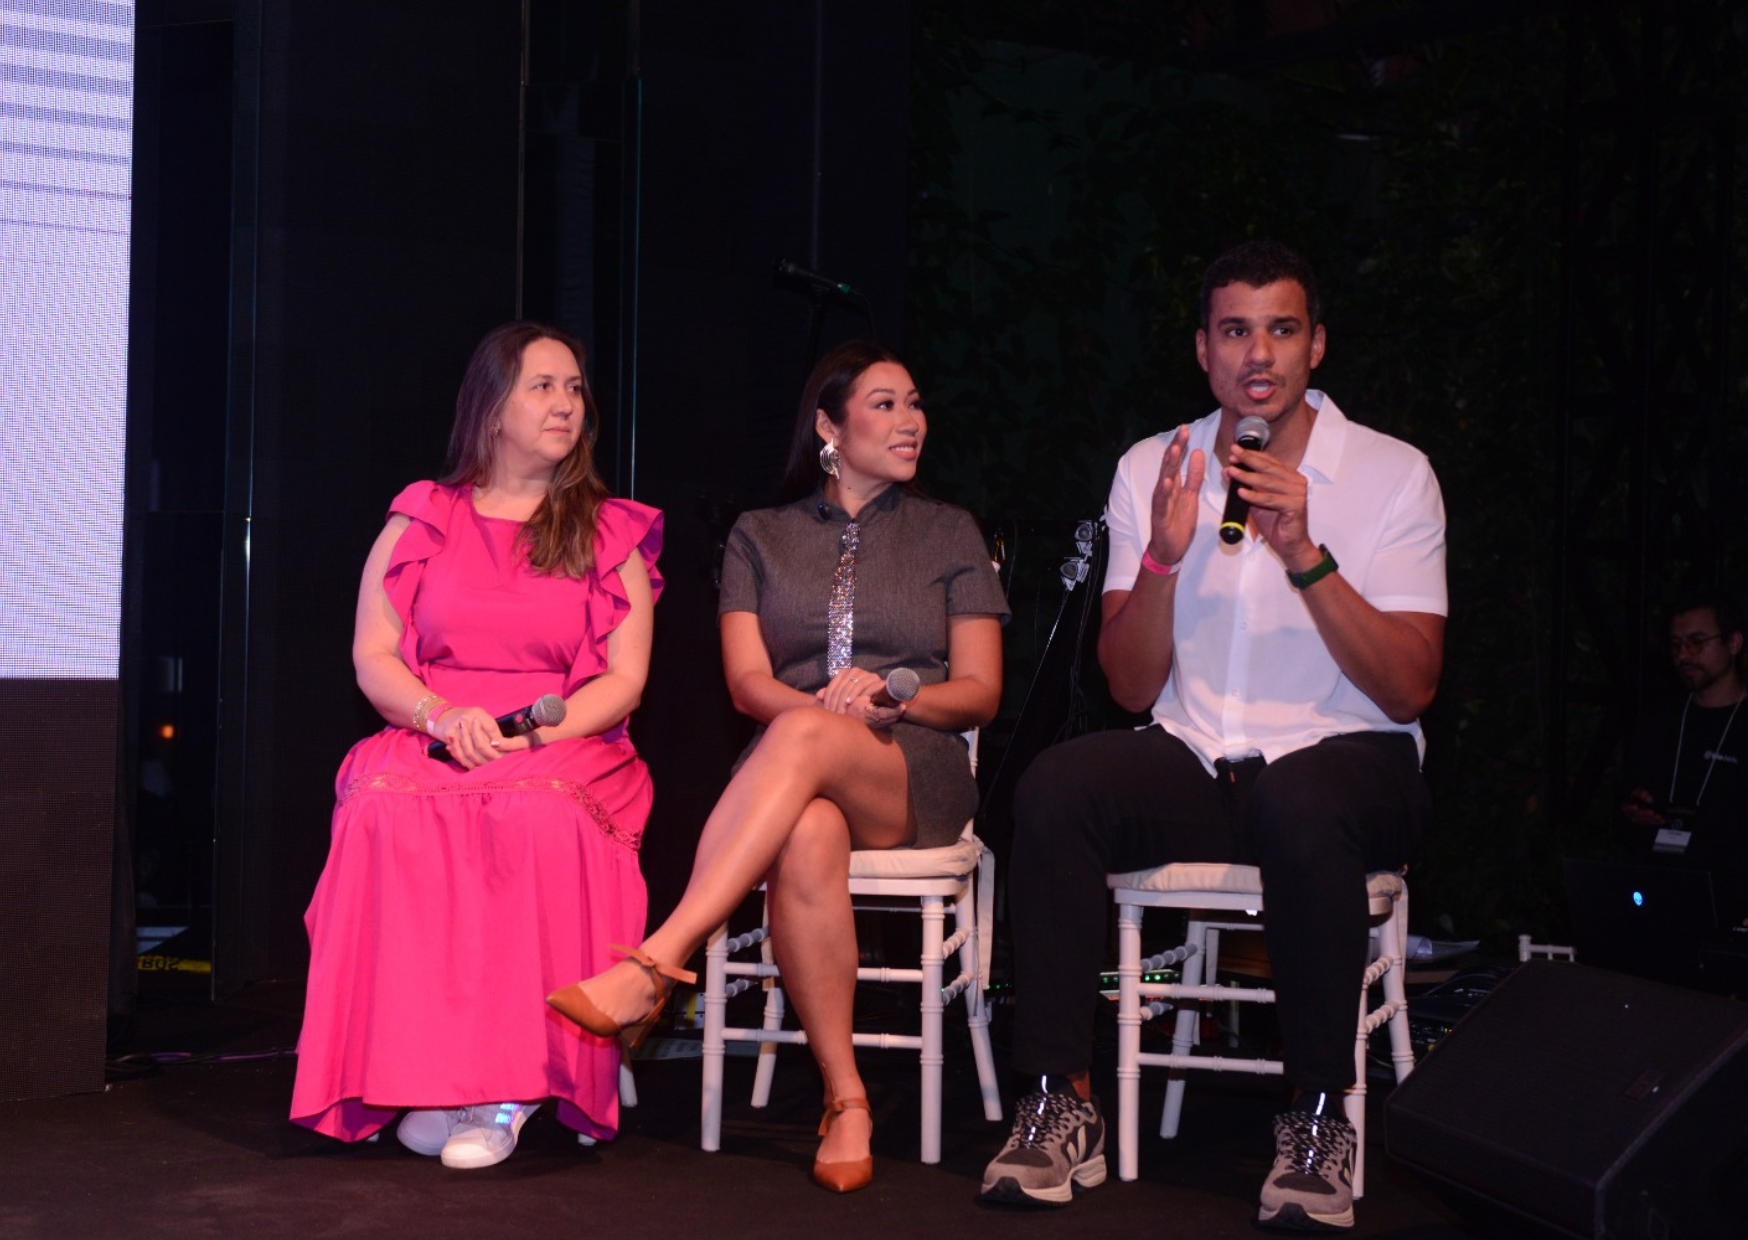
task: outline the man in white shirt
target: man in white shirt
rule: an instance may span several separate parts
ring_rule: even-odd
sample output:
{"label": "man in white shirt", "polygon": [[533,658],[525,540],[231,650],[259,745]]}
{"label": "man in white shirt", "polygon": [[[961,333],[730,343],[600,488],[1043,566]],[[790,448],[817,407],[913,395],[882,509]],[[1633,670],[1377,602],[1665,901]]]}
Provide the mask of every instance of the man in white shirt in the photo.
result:
{"label": "man in white shirt", "polygon": [[[1204,276],[1196,351],[1220,408],[1201,420],[1137,443],[1119,463],[1107,510],[1110,544],[1098,655],[1117,703],[1153,713],[1151,727],[1083,736],[1040,754],[1019,786],[1008,892],[1016,968],[1014,1069],[1032,1080],[1007,1145],[986,1170],[982,1193],[988,1200],[1061,1204],[1104,1179],[1103,1122],[1087,1081],[1109,906],[1105,875],[1179,860],[1259,864],[1268,896],[1266,928],[1287,1077],[1297,1093],[1293,1109],[1275,1120],[1277,1160],[1263,1187],[1259,1223],[1319,1231],[1351,1226],[1353,1130],[1342,1116],[1341,1095],[1352,1084],[1356,991],[1367,949],[1365,873],[1406,864],[1428,817],[1419,717],[1432,699],[1442,667],[1445,602],[1443,501],[1426,457],[1408,445],[1353,423],[1308,381],[1326,348],[1314,274],[1301,257],[1272,242],[1247,242],[1220,256]],[[1227,542],[1218,535],[1230,487],[1250,506]],[[1268,424],[1265,448],[1240,447],[1235,431],[1246,417]]]}

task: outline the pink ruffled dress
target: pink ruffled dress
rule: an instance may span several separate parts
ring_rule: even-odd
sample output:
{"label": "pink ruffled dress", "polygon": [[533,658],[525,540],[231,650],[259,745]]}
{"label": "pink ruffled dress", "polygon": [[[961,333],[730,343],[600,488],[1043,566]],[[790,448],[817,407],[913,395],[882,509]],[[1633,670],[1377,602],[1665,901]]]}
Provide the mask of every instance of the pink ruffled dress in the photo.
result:
{"label": "pink ruffled dress", "polygon": [[[587,1035],[546,1007],[542,996],[612,964],[611,944],[640,942],[647,910],[638,852],[651,801],[651,781],[622,724],[606,733],[515,752],[470,771],[427,757],[428,736],[390,726],[354,745],[339,770],[329,858],[305,916],[312,957],[291,1112],[293,1121],[342,1140],[361,1140],[389,1122],[399,1110],[556,1098],[560,1121],[595,1138],[612,1137],[618,1126],[617,1043]],[[606,668],[606,638],[630,611],[617,568],[641,554],[658,597],[662,514],[630,500],[608,500],[599,513],[594,568],[584,580],[533,573],[516,541],[521,523],[478,515],[469,491],[423,481],[400,493],[390,510],[412,518],[392,554],[384,585],[404,628],[400,655],[433,693],[501,716],[547,693],[566,696]]]}

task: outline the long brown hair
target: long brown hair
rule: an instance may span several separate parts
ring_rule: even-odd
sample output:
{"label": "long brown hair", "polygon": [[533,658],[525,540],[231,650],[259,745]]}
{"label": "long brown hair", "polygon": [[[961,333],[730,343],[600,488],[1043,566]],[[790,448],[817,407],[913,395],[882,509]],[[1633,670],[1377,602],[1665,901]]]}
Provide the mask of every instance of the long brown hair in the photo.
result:
{"label": "long brown hair", "polygon": [[[821,357],[812,370],[801,397],[784,474],[779,489],[779,502],[788,503],[809,497],[820,484],[823,475],[819,465],[819,453],[825,444],[816,431],[817,412],[823,409],[834,426],[841,426],[847,415],[847,402],[862,374],[873,365],[884,362],[903,366],[901,359],[886,347],[867,340],[852,340],[834,347]],[[913,483],[906,483],[905,490],[917,491]]]}
{"label": "long brown hair", "polygon": [[582,392],[584,423],[576,445],[556,468],[544,499],[525,525],[521,535],[531,568],[540,573],[581,578],[593,567],[595,527],[600,506],[611,494],[596,472],[592,452],[599,425],[599,413],[584,370],[587,354],[579,341],[560,330],[532,321],[514,321],[494,329],[481,340],[470,360],[459,389],[443,484],[480,486],[490,482],[496,449],[492,425],[514,389],[528,345],[547,338],[567,346],[584,375]]}

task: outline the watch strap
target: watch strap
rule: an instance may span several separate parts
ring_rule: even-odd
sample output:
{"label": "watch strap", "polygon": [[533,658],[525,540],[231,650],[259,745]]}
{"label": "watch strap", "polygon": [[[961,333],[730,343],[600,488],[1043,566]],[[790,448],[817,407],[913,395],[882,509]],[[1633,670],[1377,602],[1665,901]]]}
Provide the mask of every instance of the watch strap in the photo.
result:
{"label": "watch strap", "polygon": [[1338,569],[1339,565],[1326,546],[1320,544],[1319,549],[1322,553],[1322,559],[1309,569],[1301,573],[1287,572],[1289,583],[1296,589],[1301,591]]}

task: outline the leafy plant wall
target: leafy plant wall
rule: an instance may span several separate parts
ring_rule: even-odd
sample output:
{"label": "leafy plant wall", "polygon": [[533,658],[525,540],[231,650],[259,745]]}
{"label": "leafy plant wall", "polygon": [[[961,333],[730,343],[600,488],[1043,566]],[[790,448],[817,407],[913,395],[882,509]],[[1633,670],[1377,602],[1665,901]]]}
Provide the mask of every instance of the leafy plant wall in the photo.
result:
{"label": "leafy plant wall", "polygon": [[[1298,247],[1319,269],[1329,335],[1328,357],[1316,379],[1355,419],[1403,438],[1427,452],[1439,474],[1448,510],[1451,607],[1440,699],[1426,719],[1437,825],[1415,869],[1416,930],[1485,939],[1501,947],[1520,933],[1560,933],[1559,854],[1608,848],[1613,810],[1607,772],[1579,797],[1580,811],[1550,818],[1548,758],[1561,418],[1566,30],[1557,11],[1397,49],[1387,57],[1304,58],[1265,72],[1208,72],[1206,48],[1222,46],[1217,22],[1230,5],[1103,6],[1122,9],[1122,23],[1066,52],[998,39],[975,5],[919,2],[915,7],[907,353],[932,412],[929,486],[998,525],[1049,524],[1098,515],[1117,456],[1136,439],[1203,414],[1214,406],[1194,357],[1195,301],[1202,269],[1226,244],[1268,235]],[[1061,588],[1054,581],[1068,539],[1021,559],[1010,631],[1010,716],[1023,698]],[[1059,28],[1078,10],[1059,3],[1020,3],[1006,8],[997,34]]]}

